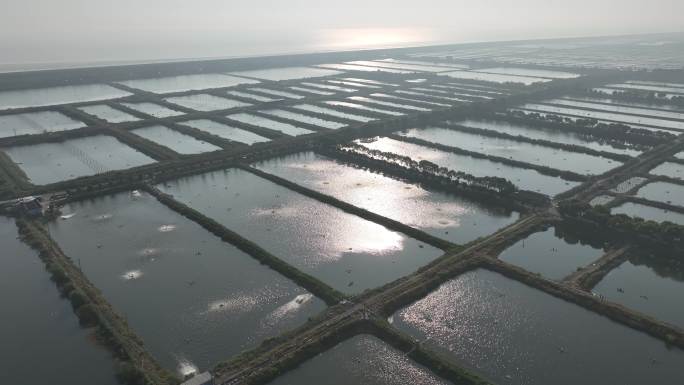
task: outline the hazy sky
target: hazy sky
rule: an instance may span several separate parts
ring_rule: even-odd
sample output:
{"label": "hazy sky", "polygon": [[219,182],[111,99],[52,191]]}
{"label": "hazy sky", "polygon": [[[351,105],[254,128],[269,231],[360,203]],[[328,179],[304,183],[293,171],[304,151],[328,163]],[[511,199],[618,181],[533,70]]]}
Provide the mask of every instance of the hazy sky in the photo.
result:
{"label": "hazy sky", "polygon": [[408,44],[423,42],[462,42],[654,32],[682,31],[684,27],[684,0],[418,0],[347,0],[343,1],[287,0],[252,0],[246,1],[204,0],[0,0],[0,63],[53,62],[129,60],[252,55]]}

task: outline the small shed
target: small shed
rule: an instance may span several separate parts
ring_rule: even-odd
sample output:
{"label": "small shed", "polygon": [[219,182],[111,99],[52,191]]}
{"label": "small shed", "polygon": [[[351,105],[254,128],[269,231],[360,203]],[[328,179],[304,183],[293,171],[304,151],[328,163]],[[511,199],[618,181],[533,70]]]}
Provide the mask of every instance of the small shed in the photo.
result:
{"label": "small shed", "polygon": [[16,207],[23,213],[30,216],[42,216],[43,212],[42,198],[30,196],[28,197],[21,198],[16,201]]}
{"label": "small shed", "polygon": [[184,382],[180,385],[212,385],[214,384],[213,380],[213,376],[208,372],[204,372],[199,374],[198,374]]}

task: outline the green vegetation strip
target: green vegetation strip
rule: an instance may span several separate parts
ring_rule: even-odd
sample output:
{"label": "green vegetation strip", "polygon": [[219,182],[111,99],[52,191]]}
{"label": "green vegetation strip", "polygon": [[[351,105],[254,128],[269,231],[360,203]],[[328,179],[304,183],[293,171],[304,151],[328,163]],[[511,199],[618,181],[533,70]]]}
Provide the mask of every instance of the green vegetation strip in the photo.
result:
{"label": "green vegetation strip", "polygon": [[448,250],[458,246],[455,244],[433,236],[422,231],[399,222],[347,203],[333,197],[307,188],[272,174],[244,165],[239,165],[238,167],[265,179],[306,196],[335,207],[344,211],[381,225],[391,230],[401,232],[411,237],[443,250]]}
{"label": "green vegetation strip", "polygon": [[157,198],[160,202],[187,218],[197,223],[210,232],[219,237],[224,241],[230,243],[259,261],[285,276],[312,293],[324,301],[329,305],[333,305],[344,299],[344,295],[316,278],[303,272],[284,261],[278,258],[255,243],[228,229],[214,220],[209,218],[184,204],[174,199],[169,195],[163,193],[154,187],[146,186],[145,190]]}
{"label": "green vegetation strip", "polygon": [[53,280],[58,286],[62,294],[71,301],[73,307],[83,326],[97,327],[98,335],[104,344],[110,348],[117,358],[117,377],[121,382],[133,385],[175,385],[181,381],[175,376],[161,367],[145,348],[141,339],[131,329],[124,317],[118,314],[107,301],[99,290],[87,279],[83,273],[49,236],[41,223],[20,218],[17,222],[22,239],[38,252]]}

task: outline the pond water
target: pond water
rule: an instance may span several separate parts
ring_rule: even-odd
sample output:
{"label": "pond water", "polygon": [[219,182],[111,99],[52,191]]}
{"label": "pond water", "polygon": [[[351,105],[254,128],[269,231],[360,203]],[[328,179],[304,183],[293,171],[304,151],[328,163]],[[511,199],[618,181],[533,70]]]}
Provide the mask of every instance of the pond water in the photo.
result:
{"label": "pond water", "polygon": [[145,345],[161,365],[173,371],[195,367],[206,370],[240,352],[258,345],[261,341],[304,323],[308,317],[325,309],[323,302],[259,262],[158,202],[155,198],[144,193],[125,193],[68,204],[62,212],[76,214],[67,220],[58,219],[50,224],[50,233],[68,255],[79,263],[86,276],[96,285],[119,313],[125,316],[133,330],[143,339]]}
{"label": "pond water", "polygon": [[259,81],[222,74],[197,74],[193,75],[186,75],[158,78],[143,79],[124,81],[119,83],[130,87],[159,94],[220,88],[231,87],[243,84],[257,84]]}
{"label": "pond water", "polygon": [[619,154],[623,154],[631,156],[639,156],[642,152],[637,150],[617,148],[612,146],[587,139],[576,133],[552,129],[539,128],[522,124],[510,123],[505,121],[491,120],[468,120],[456,122],[454,123],[469,127],[491,130],[515,136],[521,135],[532,139],[543,140],[571,145],[581,146],[596,150]]}
{"label": "pond water", "polygon": [[348,166],[328,158],[310,152],[306,152],[260,162],[255,165],[259,169],[336,198],[351,204],[422,230],[434,236],[456,243],[463,244],[482,236],[488,235],[516,221],[519,217],[518,213],[490,207],[455,195],[426,190],[418,185],[407,183],[354,167]]}
{"label": "pond water", "polygon": [[24,135],[29,135],[70,130],[87,126],[83,122],[77,121],[69,117],[58,112],[50,111],[39,112],[0,116],[0,138]]}
{"label": "pond water", "polygon": [[109,105],[102,104],[100,105],[93,105],[78,107],[78,109],[88,114],[110,123],[118,123],[136,121],[140,120],[140,119],[132,115],[122,111],[116,109],[109,106]]}
{"label": "pond water", "polygon": [[682,152],[680,152],[676,154],[675,155],[676,158],[684,160],[684,151]]}
{"label": "pond water", "polygon": [[403,70],[413,72],[443,72],[453,70],[453,68],[438,66],[418,64],[411,64],[391,62],[375,61],[353,61],[348,64],[357,65],[361,65],[373,67],[377,67],[395,69]]}
{"label": "pond water", "polygon": [[293,136],[305,135],[314,132],[313,131],[286,123],[281,122],[246,113],[240,113],[238,114],[228,115],[227,118],[243,123],[266,128],[282,132],[282,133]]}
{"label": "pond water", "polygon": [[320,354],[304,363],[299,367],[271,381],[268,385],[315,385],[319,384],[334,385],[362,384],[367,385],[445,385],[450,383],[433,374],[426,368],[410,360],[404,353],[393,348],[374,336],[368,335],[359,335],[339,344],[331,349]]}
{"label": "pond water", "polygon": [[240,91],[229,91],[228,90],[227,95],[231,96],[236,96],[244,98],[250,99],[257,102],[272,102],[280,99],[273,98],[246,92]]}
{"label": "pond water", "polygon": [[[462,98],[452,97],[442,95],[438,95],[422,92],[403,90],[397,90],[396,93],[404,95],[408,95],[420,97],[418,99],[426,98],[439,100],[442,101],[469,103],[473,101]],[[449,106],[452,104],[444,104],[444,106]]]}
{"label": "pond water", "polygon": [[293,86],[294,87],[289,87],[290,90],[301,92],[317,95],[324,96],[330,96],[335,94],[335,92],[321,90],[307,87]]}
{"label": "pond water", "polygon": [[345,80],[327,80],[327,83],[338,84],[344,86],[345,86],[364,89],[378,89],[383,88],[378,85],[374,85],[365,83],[362,83]]}
{"label": "pond water", "polygon": [[681,297],[676,294],[684,292],[684,267],[676,255],[664,253],[650,255],[636,252],[636,256],[631,256],[628,260],[613,270],[597,284],[593,291],[602,294],[607,300],[619,303],[627,307],[652,316],[662,321],[684,328],[684,309],[681,305]]}
{"label": "pond water", "polygon": [[366,123],[377,119],[365,116],[353,114],[342,112],[329,108],[316,106],[317,105],[304,104],[293,106],[294,108],[302,110],[335,117]]}
{"label": "pond water", "polygon": [[536,77],[518,76],[514,75],[498,74],[482,73],[466,71],[455,71],[451,72],[441,73],[441,75],[445,75],[449,77],[458,79],[475,80],[491,82],[504,84],[505,83],[521,83],[525,85],[530,85],[536,83],[550,82],[552,79]]}
{"label": "pond water", "polygon": [[194,94],[196,95],[191,95],[167,98],[166,101],[175,104],[198,111],[203,111],[203,112],[236,108],[250,106],[251,104],[231,99],[224,98],[208,94]]}
{"label": "pond water", "polygon": [[418,65],[425,66],[434,66],[450,68],[465,69],[469,68],[469,66],[464,64],[447,63],[443,62],[424,61],[403,59],[399,59],[387,58],[389,59],[376,60],[379,62],[391,63],[406,64]]}
{"label": "pond water", "polygon": [[183,115],[183,112],[176,111],[160,105],[154,103],[145,102],[141,103],[123,103],[124,106],[156,118],[164,118]]}
{"label": "pond water", "polygon": [[675,87],[659,86],[643,84],[634,84],[623,83],[619,84],[610,84],[605,86],[612,88],[631,89],[638,90],[651,91],[661,93],[667,93],[684,94],[684,89]]}
{"label": "pond water", "polygon": [[195,154],[222,150],[221,148],[210,143],[205,142],[188,135],[176,131],[164,126],[157,125],[138,129],[131,131],[133,133],[144,138],[161,145],[167,147],[180,154]]}
{"label": "pond water", "polygon": [[147,164],[154,163],[153,159],[110,136],[97,135],[88,137],[67,140],[62,142],[10,147],[1,149],[27,174],[29,182],[40,185],[102,173],[107,171],[125,169]]}
{"label": "pond water", "polygon": [[557,107],[548,105],[532,103],[529,103],[522,106],[522,108],[545,112],[564,114],[584,117],[585,118],[602,119],[623,122],[629,124],[640,124],[672,129],[684,129],[684,122],[680,122],[656,118],[645,117],[616,113],[597,111],[591,111],[574,108],[564,107]]}
{"label": "pond water", "polygon": [[411,129],[399,134],[445,145],[456,147],[466,150],[494,156],[526,162],[532,164],[588,175],[601,174],[613,168],[617,167],[622,163],[607,158],[553,148],[519,141],[474,134],[448,129],[430,127],[425,129]]}
{"label": "pond water", "polygon": [[339,101],[327,101],[326,104],[333,106],[339,106],[364,111],[369,111],[382,114],[393,116],[400,116],[405,115],[405,113],[394,111],[370,107],[354,103]]}
{"label": "pond water", "polygon": [[359,65],[349,64],[322,64],[317,66],[317,67],[334,69],[342,71],[350,71],[373,72],[383,72],[399,74],[409,74],[415,71],[402,70],[379,67],[375,67]]}
{"label": "pond water", "polygon": [[637,191],[637,196],[643,198],[655,201],[669,203],[673,205],[682,206],[684,207],[684,186],[665,182],[654,182],[645,185]]}
{"label": "pond water", "polygon": [[673,178],[680,179],[684,179],[684,164],[672,162],[664,162],[650,171],[651,174],[656,175],[660,175],[667,176]]}
{"label": "pond water", "polygon": [[231,73],[231,75],[246,76],[264,80],[277,81],[297,79],[321,77],[339,75],[343,72],[333,70],[311,67],[286,67],[284,68],[275,68],[258,70],[244,71]]}
{"label": "pond water", "polygon": [[337,129],[342,128],[346,126],[345,124],[326,120],[302,114],[284,110],[268,110],[264,111],[261,111],[262,113],[274,116],[310,124],[324,128],[333,129]]}
{"label": "pond water", "polygon": [[674,223],[684,226],[684,214],[677,212],[662,209],[645,205],[629,202],[627,202],[611,209],[611,214],[624,214],[633,217],[638,217],[646,220],[650,220],[660,222],[668,221]]}
{"label": "pond water", "polygon": [[534,191],[553,196],[576,186],[580,183],[563,180],[558,177],[553,177],[541,174],[534,170],[524,169],[482,159],[440,151],[427,147],[388,138],[381,138],[371,143],[357,143],[372,149],[408,156],[417,161],[426,160],[447,168],[468,173],[478,177],[494,176],[508,179],[521,189]]}
{"label": "pond water", "polygon": [[337,85],[325,84],[305,82],[301,83],[301,84],[308,87],[312,87],[326,90],[330,90],[340,92],[344,92],[351,93],[356,92],[359,90],[353,88],[336,86]]}
{"label": "pond water", "polygon": [[428,296],[397,312],[393,317],[395,327],[424,342],[423,345],[455,359],[457,363],[482,375],[493,383],[538,385],[615,384],[672,384],[680,382],[684,351],[675,348],[670,349],[662,342],[604,317],[495,273],[485,270],[476,270],[465,274],[444,284]]}
{"label": "pond water", "polygon": [[294,192],[242,170],[230,169],[180,179],[157,186],[175,198],[233,230],[306,273],[311,274],[336,289],[346,293],[355,294],[367,289],[376,287],[410,273],[441,255],[442,251],[411,238]]}
{"label": "pond water", "polygon": [[568,79],[581,77],[579,74],[560,71],[538,69],[530,68],[508,67],[496,67],[492,68],[484,68],[471,71],[478,72],[521,76],[536,77],[558,79]]}
{"label": "pond water", "polygon": [[569,100],[563,99],[553,99],[543,102],[547,103],[567,106],[571,107],[590,108],[588,109],[607,111],[619,113],[650,116],[658,118],[684,120],[684,113],[672,111],[665,111],[654,109],[637,107],[614,105],[601,104],[584,101]]}
{"label": "pond water", "polygon": [[304,95],[283,91],[264,88],[250,88],[251,91],[254,91],[283,98],[294,99],[303,99],[306,97]]}
{"label": "pond water", "polygon": [[555,228],[552,227],[544,231],[535,233],[509,247],[499,255],[499,259],[523,268],[531,272],[540,274],[547,279],[559,281],[574,272],[579,268],[588,265],[603,256],[604,250],[582,243],[561,233]]}
{"label": "pond water", "polygon": [[370,103],[379,105],[401,109],[407,110],[427,112],[432,110],[430,108],[420,107],[411,105],[395,103],[359,96],[348,97],[349,101],[350,100]]}
{"label": "pond water", "polygon": [[195,128],[213,135],[215,135],[232,141],[244,143],[250,145],[259,142],[267,142],[271,140],[246,130],[229,126],[209,120],[202,119],[200,120],[194,120],[182,122],[180,124]]}
{"label": "pond water", "polygon": [[0,215],[0,242],[3,251],[0,260],[0,302],[3,308],[3,314],[0,318],[0,360],[2,367],[0,382],[4,384],[39,385],[50,383],[80,385],[98,384],[107,385],[117,385],[114,375],[114,361],[106,349],[95,342],[94,331],[81,328],[69,301],[60,297],[59,292],[36,253],[18,239],[18,232],[13,220]]}
{"label": "pond water", "polygon": [[[392,94],[375,93],[370,95],[370,96],[378,98],[389,99],[408,102],[418,103],[422,105],[429,105],[441,107],[450,107],[450,104],[438,103],[438,102],[422,100],[421,98],[413,98],[404,96],[400,96]],[[405,91],[407,95],[413,94],[409,91]],[[399,90],[395,92],[400,92]]]}
{"label": "pond water", "polygon": [[126,97],[132,94],[104,84],[89,84],[91,85],[64,86],[36,89],[5,91],[0,92],[0,109],[4,109],[45,106],[83,102],[96,101]]}

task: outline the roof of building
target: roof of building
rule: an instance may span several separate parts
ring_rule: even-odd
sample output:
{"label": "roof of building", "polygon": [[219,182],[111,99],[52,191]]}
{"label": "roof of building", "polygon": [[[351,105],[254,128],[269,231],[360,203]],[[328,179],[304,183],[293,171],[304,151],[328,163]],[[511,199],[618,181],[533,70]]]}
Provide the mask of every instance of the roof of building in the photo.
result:
{"label": "roof of building", "polygon": [[203,385],[208,384],[212,380],[212,376],[211,373],[207,372],[203,372],[184,382],[180,385]]}

